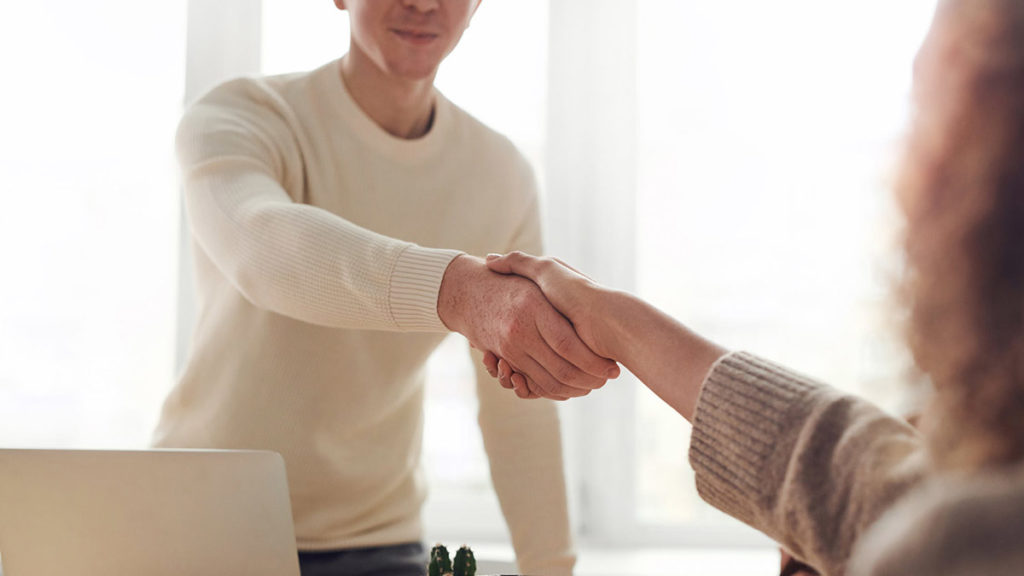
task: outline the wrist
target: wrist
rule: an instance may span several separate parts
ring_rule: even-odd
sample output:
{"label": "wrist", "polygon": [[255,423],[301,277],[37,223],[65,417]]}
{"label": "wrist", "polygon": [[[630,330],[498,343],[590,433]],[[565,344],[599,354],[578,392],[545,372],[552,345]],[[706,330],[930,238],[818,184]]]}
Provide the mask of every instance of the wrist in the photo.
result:
{"label": "wrist", "polygon": [[708,373],[719,358],[726,354],[727,350],[693,331],[666,313],[636,297],[628,294],[622,298],[621,306],[614,311],[617,337],[614,342],[618,360],[651,390],[691,422],[702,385]]}
{"label": "wrist", "polygon": [[463,311],[466,307],[466,302],[469,295],[469,289],[473,284],[472,279],[482,268],[486,270],[486,265],[479,259],[468,255],[462,254],[453,259],[445,270],[438,293],[437,308],[438,317],[450,331],[463,333],[464,327]]}
{"label": "wrist", "polygon": [[596,308],[603,311],[600,316],[607,321],[602,323],[599,336],[610,357],[627,366],[633,360],[632,355],[635,348],[634,342],[638,341],[637,329],[643,324],[642,320],[638,321],[642,313],[643,301],[628,292],[615,290],[604,290]]}

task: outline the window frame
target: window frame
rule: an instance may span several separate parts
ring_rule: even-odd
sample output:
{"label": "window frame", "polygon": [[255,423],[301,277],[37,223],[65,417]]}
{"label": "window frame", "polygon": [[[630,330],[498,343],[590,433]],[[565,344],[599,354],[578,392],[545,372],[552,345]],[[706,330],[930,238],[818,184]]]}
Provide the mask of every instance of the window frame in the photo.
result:
{"label": "window frame", "polygon": [[[187,6],[186,50],[184,107],[189,105],[218,83],[236,76],[258,74],[260,67],[262,0],[189,0]],[[179,239],[177,319],[175,361],[175,374],[180,374],[188,354],[197,311],[193,269],[192,238],[182,198]]]}

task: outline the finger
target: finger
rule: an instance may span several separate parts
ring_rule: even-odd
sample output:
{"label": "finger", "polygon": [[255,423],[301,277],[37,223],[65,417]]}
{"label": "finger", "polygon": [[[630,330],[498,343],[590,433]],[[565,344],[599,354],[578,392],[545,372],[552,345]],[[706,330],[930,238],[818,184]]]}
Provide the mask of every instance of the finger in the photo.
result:
{"label": "finger", "polygon": [[498,357],[490,351],[485,351],[482,362],[485,368],[491,377],[497,377],[498,373]]}
{"label": "finger", "polygon": [[586,395],[590,389],[574,387],[563,384],[553,377],[535,357],[529,355],[516,364],[515,371],[521,373],[526,376],[531,391],[545,398],[562,399]]}
{"label": "finger", "polygon": [[503,274],[514,274],[526,277],[535,280],[539,274],[539,266],[541,261],[538,257],[531,256],[519,251],[515,251],[503,256],[492,254],[488,255],[486,262],[488,266],[492,271]]}
{"label": "finger", "polygon": [[531,352],[531,356],[555,381],[561,387],[587,391],[601,388],[606,382],[605,378],[596,377],[581,370],[558,354],[551,348],[546,347]]}
{"label": "finger", "polygon": [[[618,365],[613,361],[597,355],[581,340],[573,327],[565,317],[554,311],[537,319],[537,328],[541,336],[561,363],[560,365],[553,359],[549,359],[553,364],[544,364],[560,381],[566,384],[593,389],[602,387],[607,380],[617,378],[620,373]],[[563,379],[563,377],[572,378],[572,382]],[[571,371],[562,364],[570,365]]]}
{"label": "finger", "polygon": [[[518,372],[513,371],[510,378],[512,384],[518,396],[525,399],[533,399],[542,398],[541,394],[532,390],[540,388],[535,384],[531,385],[529,379],[522,374]],[[569,399],[569,397],[560,395],[551,399],[562,401]],[[585,391],[583,395],[589,394],[589,391]],[[498,362],[504,363],[503,359]]]}
{"label": "finger", "polygon": [[530,390],[527,380],[522,374],[516,372],[511,375],[511,381],[517,396],[524,399],[536,399],[541,397]]}
{"label": "finger", "polygon": [[[532,383],[526,376],[518,372],[513,372],[511,379],[517,389],[524,389],[520,397],[527,399],[535,399],[544,397],[536,383]],[[560,400],[568,400],[567,396],[556,396],[549,399]]]}
{"label": "finger", "polygon": [[510,389],[514,389],[514,386],[511,380],[511,378],[513,371],[512,367],[503,359],[498,359],[497,376],[500,384],[503,388]]}
{"label": "finger", "polygon": [[[546,396],[542,396],[539,394],[534,394],[534,397],[541,398],[543,397],[551,400],[560,401],[565,401],[571,398],[576,398],[585,396],[589,394],[592,390],[580,389],[576,395],[570,396],[559,394]],[[536,384],[531,384],[529,379],[527,378],[528,386],[532,386],[531,390],[537,388]]]}
{"label": "finger", "polygon": [[528,379],[520,373],[516,372],[511,372],[509,379],[515,393],[519,398],[526,399],[535,399],[543,397],[531,389]]}
{"label": "finger", "polygon": [[[506,382],[512,385],[518,396],[525,398],[533,396],[546,397],[556,394],[561,385],[550,376],[529,354],[521,353],[510,353],[507,358],[499,358],[499,381]],[[511,376],[517,373],[523,377],[526,384],[516,389]],[[537,375],[538,379],[531,376]]]}

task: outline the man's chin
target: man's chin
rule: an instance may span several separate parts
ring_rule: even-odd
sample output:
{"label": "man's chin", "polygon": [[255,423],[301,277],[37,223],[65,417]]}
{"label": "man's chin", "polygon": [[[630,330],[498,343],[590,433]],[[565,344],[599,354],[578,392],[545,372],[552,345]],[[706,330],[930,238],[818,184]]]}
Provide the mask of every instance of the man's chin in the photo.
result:
{"label": "man's chin", "polygon": [[438,66],[416,66],[412,67],[406,66],[392,70],[393,75],[407,81],[432,81],[438,71]]}
{"label": "man's chin", "polygon": [[390,61],[390,74],[394,77],[409,81],[415,81],[432,80],[436,75],[441,62],[437,59],[421,54],[417,57],[408,57]]}

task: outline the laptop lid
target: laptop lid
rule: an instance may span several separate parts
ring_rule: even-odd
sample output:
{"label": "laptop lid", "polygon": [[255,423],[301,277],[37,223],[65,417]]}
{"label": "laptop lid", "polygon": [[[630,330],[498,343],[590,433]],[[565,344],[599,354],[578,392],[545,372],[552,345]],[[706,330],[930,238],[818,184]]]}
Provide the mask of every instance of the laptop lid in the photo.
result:
{"label": "laptop lid", "polygon": [[283,459],[277,453],[252,451],[178,451],[0,450],[0,558],[3,564],[2,576],[107,576],[120,575],[179,576],[184,575],[299,576],[295,536]]}

